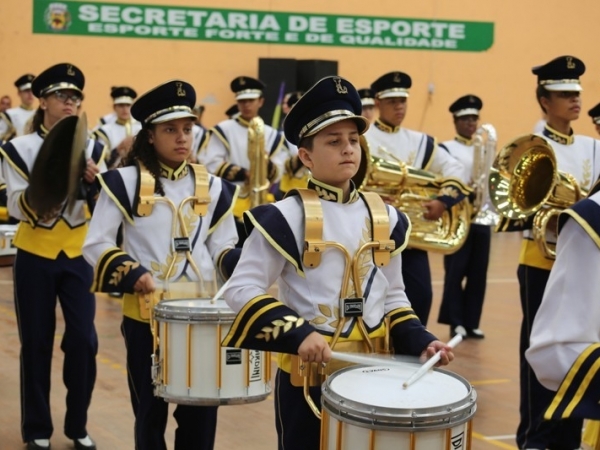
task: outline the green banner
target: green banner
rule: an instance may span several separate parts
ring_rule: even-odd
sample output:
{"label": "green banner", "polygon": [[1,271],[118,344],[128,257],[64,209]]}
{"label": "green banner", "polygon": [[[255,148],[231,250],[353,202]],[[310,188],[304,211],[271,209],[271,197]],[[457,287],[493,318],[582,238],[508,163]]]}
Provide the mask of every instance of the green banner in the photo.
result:
{"label": "green banner", "polygon": [[423,50],[480,51],[488,50],[493,44],[494,24],[490,22],[457,21],[380,17],[217,9],[206,8],[72,1],[33,0],[33,32],[51,34],[196,40],[222,42],[236,42],[353,47],[416,49]]}

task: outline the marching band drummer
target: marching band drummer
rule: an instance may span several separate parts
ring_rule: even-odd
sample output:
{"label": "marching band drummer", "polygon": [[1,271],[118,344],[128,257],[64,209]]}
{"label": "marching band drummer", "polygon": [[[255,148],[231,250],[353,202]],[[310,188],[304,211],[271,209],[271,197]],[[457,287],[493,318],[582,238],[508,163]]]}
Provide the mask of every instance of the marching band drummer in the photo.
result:
{"label": "marching band drummer", "polygon": [[[517,444],[520,449],[541,449],[552,448],[579,449],[583,421],[575,418],[562,420],[543,421],[544,412],[551,403],[554,393],[540,384],[525,357],[525,353],[529,346],[531,328],[541,302],[554,261],[544,256],[534,239],[532,233],[533,216],[528,220],[517,220],[502,218],[495,231],[524,231],[517,273],[519,282],[521,304],[523,315],[519,347],[520,361],[520,421],[517,431]],[[570,123],[579,117],[581,106],[581,88],[580,77],[585,71],[585,65],[579,58],[568,55],[556,58],[546,64],[532,68],[532,73],[537,76],[536,98],[540,107],[547,117],[547,123],[541,136],[545,138],[552,148],[557,162],[557,169],[572,175],[582,189],[589,190],[600,174],[600,142],[590,137],[574,134]]]}
{"label": "marching band drummer", "polygon": [[[412,79],[408,74],[396,71],[385,74],[372,83],[371,87],[375,95],[375,103],[380,115],[365,135],[372,155],[385,159],[390,159],[388,152],[410,166],[440,174],[445,178],[437,198],[424,203],[423,207],[426,211],[423,216],[426,220],[437,220],[442,216],[443,212],[463,199],[468,193],[468,189],[461,181],[464,166],[444,149],[438,149],[435,138],[424,133],[408,129],[401,126],[406,115],[408,104],[409,90],[412,85]],[[402,273],[406,287],[406,292],[417,315],[423,324],[427,324],[433,298],[431,275],[427,252],[419,249],[407,249],[403,255]]]}
{"label": "marching band drummer", "polygon": [[[441,349],[443,365],[453,359],[452,349],[436,339],[419,321],[410,306],[400,274],[401,252],[406,246],[411,225],[405,214],[385,205],[379,196],[359,194],[351,180],[358,170],[361,156],[359,137],[370,125],[362,115],[360,99],[353,85],[341,77],[325,77],[309,89],[291,109],[284,124],[286,138],[298,147],[299,157],[312,173],[308,189],[292,192],[282,201],[257,207],[243,215],[250,234],[224,296],[228,304],[238,314],[222,346],[279,351],[275,391],[275,411],[279,450],[319,450],[320,423],[304,399],[303,388],[292,385],[292,357],[297,354],[305,362],[328,362],[331,357],[330,342],[339,323],[345,323],[337,343],[364,342],[361,326],[366,327],[370,341],[390,331],[396,351],[414,355],[431,355]],[[309,216],[322,225],[322,235],[314,238],[323,242],[335,242],[354,255],[361,246],[378,236],[390,244],[378,252],[368,251],[355,256],[359,278],[342,289],[344,269],[348,269],[342,250],[330,248],[319,254],[320,263],[308,262],[313,255],[303,251],[310,232],[305,222]],[[348,322],[340,322],[340,298],[362,302],[362,317],[344,317]],[[320,405],[320,385],[309,389],[314,403]],[[280,299],[269,296],[268,290],[278,279]],[[378,267],[374,261],[380,261],[375,254],[388,258]],[[391,330],[386,330],[385,317],[390,318]],[[356,298],[359,290],[365,290],[364,298]],[[380,219],[376,225],[372,222],[372,213]]]}
{"label": "marching band drummer", "polygon": [[[484,333],[479,327],[485,295],[487,274],[491,241],[491,226],[471,222],[467,239],[461,248],[454,253],[444,256],[444,268],[445,272],[443,293],[437,322],[450,325],[450,335],[461,334],[464,339],[468,337],[478,339],[484,338]],[[482,100],[474,95],[464,95],[450,105],[449,110],[453,117],[454,126],[457,134],[454,140],[447,141],[438,145],[463,164],[464,170],[461,178],[465,185],[471,185],[473,181],[474,148],[473,137],[478,127],[479,116],[483,105]]]}
{"label": "marching band drummer", "polygon": [[[70,213],[64,205],[54,213],[41,217],[30,207],[30,175],[46,134],[62,118],[76,115],[83,98],[84,74],[72,64],[63,63],[48,68],[33,80],[31,88],[40,103],[31,123],[35,132],[13,139],[1,148],[4,174],[6,178],[9,214],[21,221],[13,242],[17,249],[14,268],[15,305],[21,343],[21,432],[28,449],[49,448],[53,428],[49,405],[52,351],[55,332],[57,296],[66,322],[61,348],[65,354],[63,370],[63,378],[67,391],[64,434],[74,441],[76,449],[96,449],[86,430],[87,414],[96,377],[97,334],[94,326],[95,298],[89,289],[93,276],[92,269],[82,257],[82,247],[87,230],[83,201],[78,200]],[[103,147],[93,140],[88,140],[86,149],[87,165],[83,178],[88,191],[93,190],[92,184],[96,173],[106,168],[102,160]]]}
{"label": "marching band drummer", "polygon": [[600,363],[600,309],[596,307],[600,283],[598,272],[600,265],[600,192],[596,192],[563,212],[559,217],[559,236],[556,249],[556,259],[549,276],[541,304],[534,319],[526,357],[537,378],[543,386],[553,392],[554,397],[545,412],[544,419],[557,420],[565,418],[600,419],[600,372],[596,369]]}
{"label": "marching band drummer", "polygon": [[[167,422],[168,403],[154,395],[151,375],[153,343],[146,304],[139,304],[138,294],[148,295],[156,291],[168,291],[183,281],[198,281],[199,273],[205,283],[215,279],[215,267],[226,280],[233,269],[240,252],[234,249],[237,237],[232,211],[238,190],[233,184],[208,174],[203,166],[187,163],[192,148],[194,115],[192,111],[196,98],[194,88],[185,81],[173,80],[160,85],[141,96],[131,107],[132,115],[143,124],[123,167],[97,176],[102,188],[84,246],[84,256],[95,269],[93,290],[103,292],[124,291],[122,331],[127,351],[128,381],[135,418],[135,450],[166,450],[164,435]],[[173,413],[179,427],[175,433],[175,449],[213,449],[216,429],[217,406],[178,405]],[[120,225],[123,229],[122,249],[115,244]]]}
{"label": "marching band drummer", "polygon": [[[251,163],[248,156],[248,128],[252,119],[259,116],[259,111],[264,103],[263,91],[265,86],[260,80],[244,76],[238,76],[230,83],[230,87],[235,97],[240,114],[234,118],[223,121],[211,128],[209,140],[201,160],[206,166],[209,172],[241,186],[242,190],[235,206],[234,211],[239,237],[238,247],[242,245],[246,235],[242,220],[242,213],[250,208],[250,199],[248,183],[251,177],[250,170]],[[279,180],[284,169],[284,163],[289,154],[285,150],[285,140],[282,133],[265,124],[264,129],[265,151],[269,157],[267,165],[267,177],[271,185]]]}
{"label": "marching band drummer", "polygon": [[35,77],[33,74],[25,74],[17,79],[14,84],[17,89],[18,96],[22,104],[14,108],[9,108],[4,112],[0,112],[0,144],[9,140],[16,136],[21,136],[27,133],[26,126],[35,112],[34,102],[36,98],[32,92],[32,82]]}
{"label": "marching band drummer", "polygon": [[113,87],[111,91],[111,96],[113,100],[113,106],[116,116],[115,122],[106,124],[97,129],[93,134],[95,138],[100,140],[108,146],[109,152],[107,156],[107,165],[109,169],[117,167],[126,156],[131,147],[134,138],[141,128],[141,124],[136,120],[131,117],[131,105],[137,96],[136,91],[127,86],[122,86],[118,87]]}

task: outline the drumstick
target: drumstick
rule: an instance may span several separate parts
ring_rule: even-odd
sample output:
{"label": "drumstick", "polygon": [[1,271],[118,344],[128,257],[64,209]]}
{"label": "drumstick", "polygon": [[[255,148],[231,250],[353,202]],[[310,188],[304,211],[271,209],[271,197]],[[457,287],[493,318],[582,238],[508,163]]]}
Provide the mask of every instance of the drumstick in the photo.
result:
{"label": "drumstick", "polygon": [[218,299],[222,298],[223,295],[228,286],[228,284],[229,280],[227,280],[221,287],[217,292],[213,298],[211,299],[211,303],[214,304]]}
{"label": "drumstick", "polygon": [[[441,355],[441,350],[436,352],[436,354],[429,359],[416,371],[403,383],[403,387],[406,388],[415,382],[428,372],[440,359]],[[453,348],[457,345],[462,341],[462,334],[457,334],[446,344],[452,348]]]}
{"label": "drumstick", "polygon": [[332,351],[331,354],[332,359],[335,359],[348,362],[373,366],[377,365],[390,366],[401,366],[406,368],[405,363],[414,363],[418,361],[418,357],[402,357],[404,361],[397,359],[398,357],[391,358],[370,354],[361,354]]}

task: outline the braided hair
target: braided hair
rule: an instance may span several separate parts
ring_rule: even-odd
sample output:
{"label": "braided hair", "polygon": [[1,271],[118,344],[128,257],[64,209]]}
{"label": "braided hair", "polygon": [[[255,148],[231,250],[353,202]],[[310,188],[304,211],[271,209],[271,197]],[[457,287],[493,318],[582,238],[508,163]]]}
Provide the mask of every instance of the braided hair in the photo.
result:
{"label": "braided hair", "polygon": [[160,179],[160,174],[161,172],[160,165],[154,145],[150,143],[150,133],[154,128],[154,124],[144,124],[139,132],[134,139],[131,150],[128,155],[123,165],[128,166],[136,165],[138,161],[146,167],[155,180],[155,187],[154,192],[164,196],[165,194],[163,185]]}

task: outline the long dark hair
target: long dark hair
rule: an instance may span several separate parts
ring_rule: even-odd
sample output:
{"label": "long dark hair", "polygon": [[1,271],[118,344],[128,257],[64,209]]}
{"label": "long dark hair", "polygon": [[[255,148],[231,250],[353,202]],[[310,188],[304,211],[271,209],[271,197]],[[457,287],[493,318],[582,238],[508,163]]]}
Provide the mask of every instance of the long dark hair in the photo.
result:
{"label": "long dark hair", "polygon": [[154,125],[150,124],[144,124],[142,128],[134,139],[131,150],[125,160],[123,166],[129,166],[136,165],[139,160],[148,170],[155,180],[155,192],[163,196],[165,195],[163,186],[160,180],[160,166],[154,146],[154,145],[149,142],[150,136],[150,131],[154,131]]}
{"label": "long dark hair", "polygon": [[44,119],[44,111],[39,106],[33,115],[30,123],[28,129],[24,131],[26,134],[31,133],[37,132],[41,132]]}

